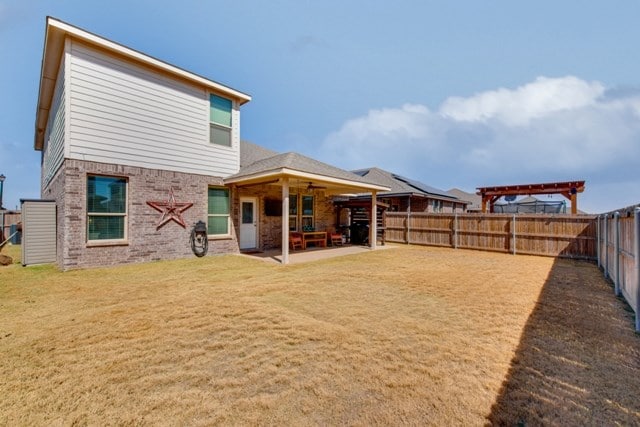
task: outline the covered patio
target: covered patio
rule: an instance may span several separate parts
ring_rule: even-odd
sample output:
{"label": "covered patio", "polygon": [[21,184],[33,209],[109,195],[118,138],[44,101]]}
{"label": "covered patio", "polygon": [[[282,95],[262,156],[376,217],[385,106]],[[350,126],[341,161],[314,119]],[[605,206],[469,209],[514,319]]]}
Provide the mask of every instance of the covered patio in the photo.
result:
{"label": "covered patio", "polygon": [[369,231],[370,236],[369,240],[371,249],[376,249],[376,215],[375,202],[379,191],[388,191],[389,188],[371,182],[355,174],[310,158],[297,153],[289,152],[262,159],[242,168],[241,172],[225,179],[225,183],[240,194],[257,186],[279,187],[281,202],[281,256],[278,260],[283,264],[288,264],[290,260],[289,239],[291,231],[303,232],[302,223],[296,223],[295,229],[291,230],[290,213],[290,201],[292,191],[302,191],[321,192],[324,197],[367,193],[371,194],[372,206],[372,225]]}

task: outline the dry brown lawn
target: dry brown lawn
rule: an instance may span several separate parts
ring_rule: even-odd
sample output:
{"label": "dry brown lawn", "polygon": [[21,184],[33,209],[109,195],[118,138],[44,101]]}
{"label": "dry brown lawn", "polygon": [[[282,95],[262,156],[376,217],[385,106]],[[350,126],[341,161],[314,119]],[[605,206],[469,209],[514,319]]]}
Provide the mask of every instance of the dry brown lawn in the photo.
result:
{"label": "dry brown lawn", "polygon": [[0,425],[69,425],[98,424],[165,425],[258,424],[262,425],[409,424],[413,425],[554,424],[640,424],[640,337],[633,332],[632,315],[591,263],[446,249],[400,246],[391,249],[285,267],[242,256],[222,256],[61,273],[50,266],[0,268]]}

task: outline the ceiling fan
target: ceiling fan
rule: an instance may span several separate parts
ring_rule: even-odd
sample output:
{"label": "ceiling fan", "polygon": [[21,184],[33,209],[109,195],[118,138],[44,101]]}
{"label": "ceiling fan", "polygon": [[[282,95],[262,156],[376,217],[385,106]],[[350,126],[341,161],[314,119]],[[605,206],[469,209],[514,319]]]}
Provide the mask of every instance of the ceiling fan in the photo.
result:
{"label": "ceiling fan", "polygon": [[311,182],[309,182],[307,187],[307,191],[309,192],[318,189],[325,189],[328,187],[324,186],[321,186],[315,185]]}

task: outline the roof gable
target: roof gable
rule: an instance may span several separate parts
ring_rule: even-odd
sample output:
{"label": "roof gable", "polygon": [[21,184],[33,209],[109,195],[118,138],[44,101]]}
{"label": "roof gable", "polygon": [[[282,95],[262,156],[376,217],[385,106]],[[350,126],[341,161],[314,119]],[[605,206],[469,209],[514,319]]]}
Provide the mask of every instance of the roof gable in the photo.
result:
{"label": "roof gable", "polygon": [[250,96],[237,90],[155,58],[72,25],[49,16],[46,20],[45,36],[40,77],[36,116],[34,149],[42,150],[44,143],[44,133],[48,119],[53,97],[53,94],[65,48],[65,41],[69,38],[82,41],[90,46],[97,48],[139,64],[144,65],[162,73],[228,97],[236,101],[241,105],[251,100]]}

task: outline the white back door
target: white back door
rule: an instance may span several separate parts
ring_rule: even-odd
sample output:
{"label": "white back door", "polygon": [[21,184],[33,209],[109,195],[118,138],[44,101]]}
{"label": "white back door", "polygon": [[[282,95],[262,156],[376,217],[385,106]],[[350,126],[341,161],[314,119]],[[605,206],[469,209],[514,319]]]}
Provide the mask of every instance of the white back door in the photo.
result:
{"label": "white back door", "polygon": [[239,243],[240,249],[252,249],[257,247],[257,203],[255,198],[241,198],[240,203],[240,212],[241,216],[240,221],[240,241]]}

